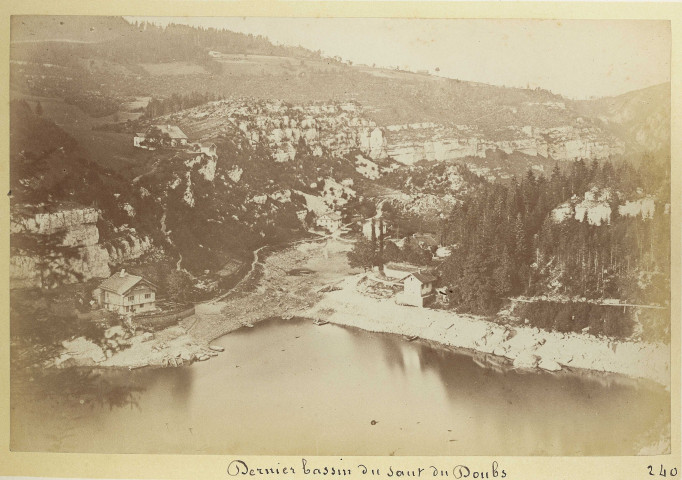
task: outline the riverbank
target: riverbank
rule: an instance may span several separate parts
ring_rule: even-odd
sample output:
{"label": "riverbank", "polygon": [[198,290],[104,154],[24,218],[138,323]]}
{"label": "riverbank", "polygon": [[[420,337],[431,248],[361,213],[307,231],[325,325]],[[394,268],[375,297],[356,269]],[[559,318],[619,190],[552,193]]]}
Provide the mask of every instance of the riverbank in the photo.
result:
{"label": "riverbank", "polygon": [[355,288],[364,275],[347,267],[346,254],[352,245],[339,239],[321,239],[301,243],[268,253],[265,259],[255,255],[251,271],[227,294],[217,299],[196,305],[196,313],[176,326],[156,332],[153,337],[129,339],[121,350],[109,358],[93,362],[87,358],[91,350],[79,356],[78,352],[70,352],[69,357],[84,365],[95,363],[99,366],[135,368],[145,366],[164,366],[182,364],[217,355],[209,346],[211,341],[240,328],[247,328],[271,317],[306,317],[371,331],[415,337],[450,347],[481,353],[494,362],[496,358],[519,369],[557,371],[564,369],[593,371],[619,374],[638,379],[646,379],[669,388],[670,380],[670,349],[669,345],[621,341],[585,334],[549,332],[526,326],[503,326],[479,317],[458,314],[448,311],[397,305],[393,298],[381,299],[368,297]]}
{"label": "riverbank", "polygon": [[[255,253],[249,272],[227,293],[218,298],[195,305],[195,314],[181,321],[178,325],[161,330],[152,334],[119,341],[122,348],[106,360],[96,346],[90,342],[81,341],[67,346],[65,353],[54,362],[54,366],[71,365],[132,368],[183,365],[199,359],[206,359],[218,354],[209,347],[211,341],[235,330],[252,326],[268,318],[297,315],[323,298],[319,290],[326,285],[337,282],[356,272],[348,267],[345,254],[351,245],[339,239],[321,238],[299,242],[287,247],[260,249]],[[306,271],[299,271],[303,265]]]}
{"label": "riverbank", "polygon": [[336,324],[354,327],[373,332],[391,333],[427,340],[451,347],[502,357],[509,360],[515,368],[531,370],[538,369],[557,371],[566,368],[621,374],[629,377],[653,381],[669,389],[670,385],[670,349],[669,345],[622,341],[585,334],[550,332],[527,326],[506,326],[497,324],[480,317],[458,314],[448,311],[397,305],[393,299],[379,299],[367,297],[355,288],[365,275],[359,274],[345,279],[337,285],[338,290],[326,293],[323,299],[312,307],[299,313],[304,317],[320,318]]}

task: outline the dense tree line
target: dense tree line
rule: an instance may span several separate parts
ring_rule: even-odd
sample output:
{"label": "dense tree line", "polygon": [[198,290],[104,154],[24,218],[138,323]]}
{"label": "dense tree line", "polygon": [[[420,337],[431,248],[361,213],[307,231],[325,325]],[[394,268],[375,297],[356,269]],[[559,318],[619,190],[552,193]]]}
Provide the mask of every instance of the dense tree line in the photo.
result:
{"label": "dense tree line", "polygon": [[[609,305],[604,305],[588,302],[576,302],[534,301],[532,302],[519,302],[513,309],[513,315],[524,319],[532,326],[548,330],[563,332],[588,332],[594,335],[605,335],[617,338],[627,338],[634,334],[648,341],[670,342],[670,308],[643,308]],[[637,324],[640,328],[637,332]]]}
{"label": "dense tree line", "polygon": [[372,234],[370,238],[363,236],[356,241],[351,251],[347,253],[349,265],[354,268],[362,268],[366,271],[374,267],[381,269],[384,264],[391,262],[403,262],[420,266],[427,266],[432,263],[433,252],[427,248],[423,248],[415,238],[405,237],[401,248],[393,241],[386,239],[382,233],[384,229],[384,219],[382,218],[367,219],[366,222],[375,222],[371,230]]}
{"label": "dense tree line", "polygon": [[[170,24],[166,26],[160,26],[146,22],[132,24],[133,33],[123,38],[115,40],[120,48],[119,53],[125,53],[125,57],[132,63],[141,62],[155,63],[165,61],[198,59],[198,54],[205,54],[207,50],[214,50],[222,53],[237,54],[250,54],[288,56],[308,58],[320,58],[321,54],[304,48],[280,45],[274,45],[265,36],[240,33],[223,29],[194,27],[176,24]],[[117,50],[106,48],[105,55],[111,55]]]}
{"label": "dense tree line", "polygon": [[[669,159],[648,158],[637,167],[624,162],[615,165],[609,162],[588,164],[582,160],[573,163],[564,171],[555,166],[549,178],[535,175],[530,169],[522,180],[506,185],[495,183],[484,183],[465,197],[442,223],[441,234],[447,244],[455,246],[454,253],[442,266],[442,281],[452,287],[454,305],[463,310],[480,313],[489,313],[497,310],[505,297],[554,293],[591,298],[613,297],[632,301],[665,303],[669,295],[669,266],[670,262],[669,217],[664,211],[669,199]],[[610,221],[598,226],[589,223],[587,217],[576,219],[574,209],[563,222],[552,218],[552,210],[562,203],[582,200],[586,192],[595,187],[601,192],[609,191]],[[652,218],[619,216],[618,205],[643,193],[655,195],[657,211]]]}
{"label": "dense tree line", "polygon": [[207,53],[212,50],[227,54],[252,55],[266,55],[321,59],[321,52],[298,47],[272,44],[265,36],[240,33],[223,29],[194,27],[186,25],[172,24],[161,26],[146,22],[116,26],[117,34],[98,42],[64,42],[53,45],[46,49],[36,42],[28,42],[16,46],[13,50],[18,55],[30,57],[37,63],[51,63],[62,66],[79,66],[81,57],[115,62],[126,65],[186,61],[201,65],[213,62],[220,64]]}

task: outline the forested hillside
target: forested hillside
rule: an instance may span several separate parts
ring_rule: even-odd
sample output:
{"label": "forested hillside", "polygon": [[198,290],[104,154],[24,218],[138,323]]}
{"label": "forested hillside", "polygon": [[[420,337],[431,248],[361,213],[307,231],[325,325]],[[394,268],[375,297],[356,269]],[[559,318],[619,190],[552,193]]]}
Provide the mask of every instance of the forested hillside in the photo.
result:
{"label": "forested hillside", "polygon": [[[649,157],[637,167],[628,164],[574,162],[565,172],[556,167],[548,178],[529,171],[525,177],[508,185],[484,183],[455,206],[441,227],[447,243],[455,246],[453,253],[441,266],[442,280],[450,289],[453,305],[462,310],[478,313],[495,313],[508,297],[523,296],[567,300],[616,298],[628,303],[668,305],[670,288],[670,159]],[[591,221],[589,206],[581,215],[580,204],[562,216],[557,208],[565,202],[584,198],[589,199],[593,208],[608,209],[601,224]],[[626,314],[618,317],[605,333],[613,335],[629,335],[633,331]],[[590,324],[572,322],[588,322],[587,315],[569,315],[561,328],[576,332]],[[655,207],[646,212],[632,207],[642,205],[634,199],[646,199]],[[555,312],[545,312],[539,316],[551,327]],[[592,200],[599,195],[603,201]]]}
{"label": "forested hillside", "polygon": [[273,44],[265,37],[239,33],[223,29],[190,27],[184,25],[172,24],[162,27],[146,22],[129,22],[120,17],[57,16],[13,16],[11,23],[12,36],[11,41],[15,43],[31,43],[43,41],[68,42],[81,45],[79,51],[85,52],[121,63],[144,63],[194,59],[199,54],[206,54],[206,49],[219,50],[224,53],[272,55],[306,57],[319,57],[319,53],[298,47],[293,47]]}
{"label": "forested hillside", "polygon": [[[151,201],[140,196],[138,191],[121,175],[92,161],[80,147],[78,141],[50,120],[42,117],[33,111],[26,101],[13,101],[10,110],[10,182],[13,206],[28,205],[59,205],[66,202],[99,208],[107,222],[117,227],[126,224],[139,228],[144,234],[154,234],[154,229],[149,225],[158,214]],[[140,214],[131,217],[126,210],[125,204],[129,205]]]}

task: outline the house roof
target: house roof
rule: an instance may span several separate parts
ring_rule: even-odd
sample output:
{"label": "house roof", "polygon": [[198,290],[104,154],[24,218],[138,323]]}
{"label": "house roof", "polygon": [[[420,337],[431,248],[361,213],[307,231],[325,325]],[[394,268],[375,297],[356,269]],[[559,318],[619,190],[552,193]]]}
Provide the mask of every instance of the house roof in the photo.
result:
{"label": "house roof", "polygon": [[184,133],[178,126],[173,125],[169,125],[163,124],[165,125],[152,125],[160,130],[162,134],[167,134],[173,139],[186,139],[188,138]]}
{"label": "house roof", "polygon": [[428,246],[438,246],[439,243],[435,236],[431,234],[414,234],[413,237],[416,241],[421,242]]}
{"label": "house roof", "polygon": [[121,271],[104,280],[99,286],[100,289],[109,291],[121,295],[123,294],[142,281],[143,281],[151,286],[155,287],[155,285],[140,276],[132,275],[123,271]]}
{"label": "house roof", "polygon": [[414,272],[402,279],[404,280],[409,277],[413,276],[423,284],[434,282],[437,278],[431,275],[419,272]]}

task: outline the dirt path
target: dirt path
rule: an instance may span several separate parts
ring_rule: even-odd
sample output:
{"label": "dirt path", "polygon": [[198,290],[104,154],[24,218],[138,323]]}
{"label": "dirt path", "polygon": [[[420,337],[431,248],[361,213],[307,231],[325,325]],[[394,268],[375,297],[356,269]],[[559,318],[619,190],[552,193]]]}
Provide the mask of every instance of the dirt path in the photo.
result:
{"label": "dirt path", "polygon": [[[253,258],[249,270],[242,279],[237,282],[232,288],[214,299],[210,300],[205,303],[215,304],[223,300],[244,283],[251,279],[255,271],[257,265],[261,264],[259,256],[262,250],[268,247],[273,247],[270,245],[265,245],[253,251]],[[322,235],[318,238],[297,240],[284,245],[283,248],[289,248],[306,243],[311,244],[334,238],[340,241],[346,241],[337,237],[341,232],[341,230],[328,234]],[[342,227],[347,227],[350,225],[345,225]]]}
{"label": "dirt path", "polygon": [[[414,336],[448,346],[479,352],[506,360],[516,368],[553,370],[578,369],[617,373],[630,377],[647,379],[668,387],[670,379],[670,347],[665,345],[615,341],[583,334],[565,334],[543,331],[525,326],[505,327],[482,318],[445,311],[399,306],[391,299],[378,300],[359,293],[355,287],[360,277],[348,266],[346,254],[352,246],[331,235],[311,240],[298,241],[261,259],[262,248],[256,252],[248,274],[226,294],[217,299],[197,305],[195,315],[184,320],[179,325],[160,331],[149,341],[134,340],[132,345],[98,365],[104,366],[133,367],[149,365],[167,365],[169,360],[185,362],[207,354],[217,354],[208,348],[211,341],[234,330],[274,317],[298,316],[329,321],[370,331],[399,334],[409,337]],[[322,288],[335,284],[336,291],[321,293]]]}
{"label": "dirt path", "polygon": [[204,303],[212,304],[216,304],[220,302],[229,295],[236,289],[242,285],[247,280],[251,279],[256,267],[259,263],[259,255],[262,250],[268,246],[266,245],[253,251],[253,258],[249,270],[245,274],[243,278],[238,281],[235,285],[226,292],[215,298]]}
{"label": "dirt path", "polygon": [[[262,320],[276,316],[293,316],[315,304],[321,297],[320,289],[331,283],[341,281],[349,272],[345,252],[349,250],[350,246],[327,235],[317,239],[292,242],[287,248],[267,256],[266,260],[260,261],[261,248],[256,254],[250,271],[238,284],[219,298],[197,305],[195,318],[190,317],[185,324],[189,335],[197,342],[207,342],[243,326],[250,326]],[[304,266],[311,269],[311,273],[300,275],[286,273]],[[261,275],[256,278],[255,274],[260,266]]]}

